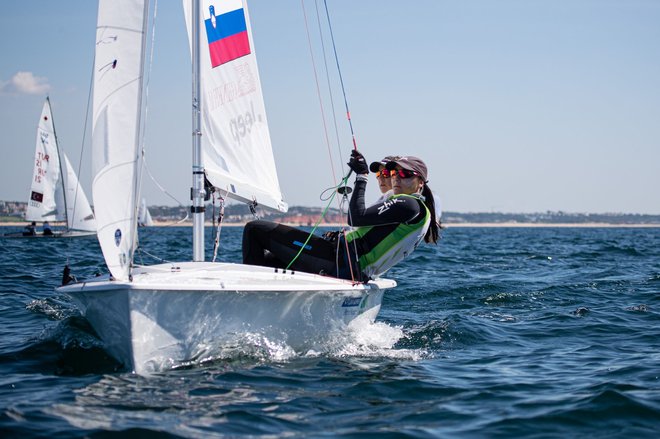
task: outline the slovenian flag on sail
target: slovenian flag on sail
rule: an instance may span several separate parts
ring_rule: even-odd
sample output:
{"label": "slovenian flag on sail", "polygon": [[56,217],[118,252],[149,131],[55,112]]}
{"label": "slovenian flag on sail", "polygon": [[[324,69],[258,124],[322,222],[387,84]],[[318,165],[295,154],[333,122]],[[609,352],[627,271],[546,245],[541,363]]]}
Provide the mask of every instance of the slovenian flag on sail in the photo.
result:
{"label": "slovenian flag on sail", "polygon": [[207,6],[203,12],[207,37],[208,41],[212,68],[246,55],[250,54],[250,47],[244,10],[242,0],[216,0],[205,2]]}

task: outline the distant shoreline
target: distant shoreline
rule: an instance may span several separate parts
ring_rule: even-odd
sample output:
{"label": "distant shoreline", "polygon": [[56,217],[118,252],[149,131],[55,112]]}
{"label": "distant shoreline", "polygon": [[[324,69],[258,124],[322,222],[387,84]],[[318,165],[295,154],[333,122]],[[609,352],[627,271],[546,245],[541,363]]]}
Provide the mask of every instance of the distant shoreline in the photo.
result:
{"label": "distant shoreline", "polygon": [[[660,228],[660,223],[639,224],[599,223],[533,223],[505,222],[491,223],[486,222],[482,223],[443,223],[443,227],[450,228],[477,228],[481,227],[486,228]],[[163,221],[154,221],[154,227],[192,227],[192,223],[188,222],[184,223],[169,222]],[[25,227],[30,222],[0,222],[0,227]],[[318,227],[331,227],[338,228],[344,226],[343,224],[333,223],[323,223]],[[233,223],[225,222],[222,227],[243,227],[246,223]],[[308,224],[291,223],[282,223],[290,226],[299,227],[304,227]],[[64,227],[59,223],[51,223],[55,228]],[[212,223],[205,223],[206,226],[211,227]],[[37,229],[41,226],[38,223]]]}

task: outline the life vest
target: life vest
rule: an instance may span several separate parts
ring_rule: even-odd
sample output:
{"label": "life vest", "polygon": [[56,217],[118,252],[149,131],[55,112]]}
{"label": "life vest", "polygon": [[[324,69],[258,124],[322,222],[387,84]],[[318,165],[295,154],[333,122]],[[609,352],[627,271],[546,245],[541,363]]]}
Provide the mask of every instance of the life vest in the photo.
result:
{"label": "life vest", "polygon": [[368,226],[359,227],[347,233],[346,237],[351,250],[357,249],[358,258],[360,269],[365,277],[372,279],[377,277],[413,252],[425,236],[430,225],[431,215],[429,210],[419,195],[399,194],[389,199],[395,199],[399,197],[410,197],[418,201],[422,209],[419,215],[407,222],[384,225]]}

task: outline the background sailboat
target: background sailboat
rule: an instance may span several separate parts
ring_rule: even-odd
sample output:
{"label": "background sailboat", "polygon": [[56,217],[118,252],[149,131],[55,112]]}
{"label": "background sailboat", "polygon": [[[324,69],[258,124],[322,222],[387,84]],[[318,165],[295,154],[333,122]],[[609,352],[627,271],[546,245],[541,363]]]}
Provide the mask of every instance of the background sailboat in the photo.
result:
{"label": "background sailboat", "polygon": [[[29,198],[26,213],[26,220],[38,223],[47,222],[64,222],[66,227],[65,231],[55,231],[51,236],[40,233],[26,237],[48,237],[57,236],[61,237],[92,236],[96,231],[96,222],[88,200],[80,184],[75,171],[65,153],[59,149],[49,98],[46,98],[38,124],[33,173]],[[19,237],[26,236],[21,233],[13,233],[4,236]]]}
{"label": "background sailboat", "polygon": [[146,199],[145,201],[144,197],[141,201],[138,214],[138,225],[144,227],[150,227],[154,225],[153,219],[146,203]]}
{"label": "background sailboat", "polygon": [[98,224],[98,237],[110,274],[57,289],[74,297],[111,354],[136,373],[146,373],[190,361],[202,361],[220,354],[224,346],[247,342],[257,337],[284,344],[303,353],[357,322],[372,322],[379,311],[384,289],[396,286],[394,281],[382,279],[363,284],[325,276],[237,264],[204,262],[203,228],[204,214],[204,176],[225,196],[284,212],[287,208],[279,188],[257,66],[247,7],[244,1],[183,0],[188,19],[193,63],[193,204],[193,243],[192,262],[168,263],[150,266],[136,266],[133,260],[136,245],[139,186],[142,90],[148,0],[100,0],[95,61],[93,143],[94,177],[93,192]]}

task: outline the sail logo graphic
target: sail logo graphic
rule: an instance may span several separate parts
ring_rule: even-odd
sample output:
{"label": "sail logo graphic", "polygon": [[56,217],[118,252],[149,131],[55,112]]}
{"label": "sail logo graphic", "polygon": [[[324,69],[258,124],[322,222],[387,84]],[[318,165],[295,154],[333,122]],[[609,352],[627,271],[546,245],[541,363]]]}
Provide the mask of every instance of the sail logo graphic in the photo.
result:
{"label": "sail logo graphic", "polygon": [[225,0],[208,2],[208,7],[204,11],[204,21],[208,43],[212,67],[214,68],[233,60],[242,57],[251,53],[246,21],[242,0]]}
{"label": "sail logo graphic", "polygon": [[42,203],[43,201],[43,194],[38,192],[32,191],[31,192],[30,200],[38,203]]}
{"label": "sail logo graphic", "polygon": [[404,201],[398,198],[388,200],[384,201],[382,205],[378,207],[378,215],[380,215],[389,210],[395,204],[403,202]]}

